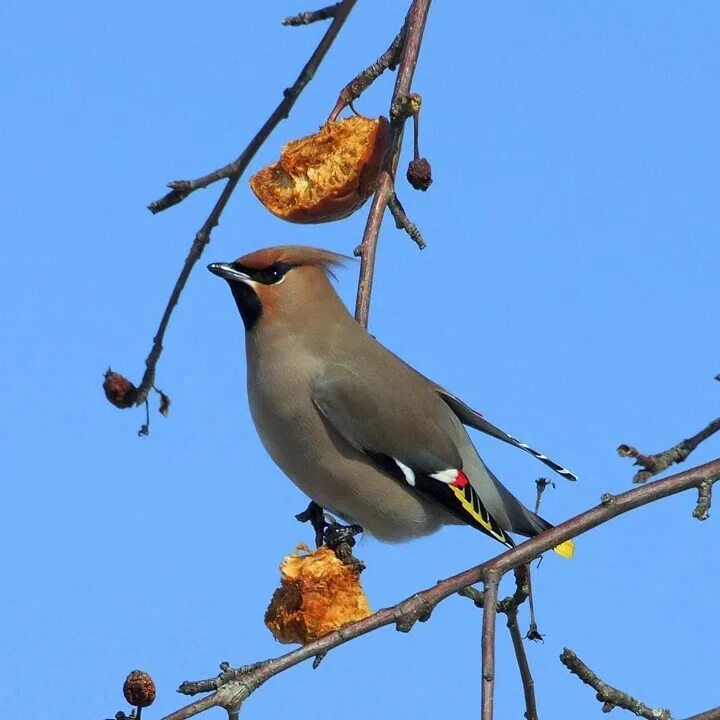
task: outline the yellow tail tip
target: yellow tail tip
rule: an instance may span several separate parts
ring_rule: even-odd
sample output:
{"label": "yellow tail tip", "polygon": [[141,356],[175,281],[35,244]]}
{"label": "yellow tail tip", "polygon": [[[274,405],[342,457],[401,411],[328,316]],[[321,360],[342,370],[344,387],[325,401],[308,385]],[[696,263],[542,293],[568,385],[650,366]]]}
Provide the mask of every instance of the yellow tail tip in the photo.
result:
{"label": "yellow tail tip", "polygon": [[572,559],[574,555],[575,550],[575,546],[573,540],[568,540],[553,548],[555,552],[564,558],[568,559]]}

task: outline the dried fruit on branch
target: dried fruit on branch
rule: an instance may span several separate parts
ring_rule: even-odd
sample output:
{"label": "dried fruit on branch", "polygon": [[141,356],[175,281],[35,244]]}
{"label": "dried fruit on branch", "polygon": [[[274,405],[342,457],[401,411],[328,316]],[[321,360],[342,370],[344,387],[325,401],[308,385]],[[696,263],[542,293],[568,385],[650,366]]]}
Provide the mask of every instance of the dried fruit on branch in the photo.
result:
{"label": "dried fruit on branch", "polygon": [[406,176],[409,183],[414,189],[419,190],[426,191],[432,183],[432,173],[431,166],[428,160],[424,158],[418,158],[411,161],[409,164]]}
{"label": "dried fruit on branch", "polygon": [[129,704],[140,708],[149,706],[154,702],[156,695],[156,689],[153,681],[149,674],[139,670],[135,670],[128,675],[123,686],[123,693],[125,698]]}
{"label": "dried fruit on branch", "polygon": [[352,622],[362,619],[372,614],[360,583],[357,568],[342,562],[330,548],[322,547],[311,554],[307,547],[300,545],[294,555],[286,557],[280,565],[282,585],[275,592],[265,615],[265,623],[277,640],[283,643],[307,643]]}
{"label": "dried fruit on branch", "polygon": [[338,220],[348,216],[361,207],[374,191],[388,143],[390,132],[388,120],[381,116],[375,119],[357,116],[324,124],[318,133],[288,143],[283,149],[279,160],[256,173],[250,180],[251,189],[267,209],[279,218],[296,223],[317,223]]}
{"label": "dried fruit on branch", "polygon": [[103,387],[107,400],[117,407],[123,409],[133,406],[137,397],[137,389],[133,383],[120,374],[113,371],[109,368],[105,373]]}

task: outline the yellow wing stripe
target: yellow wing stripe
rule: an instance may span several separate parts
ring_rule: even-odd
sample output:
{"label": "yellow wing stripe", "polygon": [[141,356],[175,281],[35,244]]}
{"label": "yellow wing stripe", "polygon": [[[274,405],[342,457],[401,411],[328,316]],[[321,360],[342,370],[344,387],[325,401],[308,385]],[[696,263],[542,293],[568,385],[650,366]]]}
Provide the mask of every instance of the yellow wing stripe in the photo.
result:
{"label": "yellow wing stripe", "polygon": [[[496,539],[505,544],[509,544],[509,540],[505,534],[492,519],[480,500],[476,496],[474,489],[470,486],[465,486],[470,488],[470,499],[466,496],[465,489],[451,484],[447,486],[450,487],[463,509],[484,529]],[[566,559],[573,559],[575,547],[573,540],[568,540],[558,545],[553,549],[557,554]],[[472,501],[475,498],[478,509],[477,511]]]}
{"label": "yellow wing stripe", "polygon": [[470,485],[464,486],[470,489],[470,495],[471,499],[467,499],[464,489],[451,484],[447,486],[450,487],[462,507],[485,531],[504,544],[510,544],[508,538],[493,520],[477,497],[478,510],[476,511],[472,501],[472,498],[475,492]]}

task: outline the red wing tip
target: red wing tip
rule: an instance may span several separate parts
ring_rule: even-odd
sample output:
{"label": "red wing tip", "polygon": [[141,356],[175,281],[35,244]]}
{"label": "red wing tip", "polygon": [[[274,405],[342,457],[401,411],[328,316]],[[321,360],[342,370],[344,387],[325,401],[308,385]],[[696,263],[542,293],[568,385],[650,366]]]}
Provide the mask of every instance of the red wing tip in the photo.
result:
{"label": "red wing tip", "polygon": [[465,487],[469,484],[469,480],[465,474],[462,470],[457,470],[456,478],[450,484],[461,489]]}

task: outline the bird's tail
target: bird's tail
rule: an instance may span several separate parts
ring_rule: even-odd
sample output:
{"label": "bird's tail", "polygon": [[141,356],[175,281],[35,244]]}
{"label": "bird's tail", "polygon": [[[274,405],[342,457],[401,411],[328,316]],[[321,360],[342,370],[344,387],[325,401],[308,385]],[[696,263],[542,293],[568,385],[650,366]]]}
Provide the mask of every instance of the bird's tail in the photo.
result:
{"label": "bird's tail", "polygon": [[[504,529],[528,537],[534,537],[544,531],[553,528],[552,524],[528,508],[506,488],[480,459],[481,466],[488,475],[497,493],[497,502],[492,502],[489,495],[491,511]],[[553,548],[555,552],[565,558],[572,558],[574,554],[574,544],[571,539]]]}
{"label": "bird's tail", "polygon": [[[543,518],[535,513],[523,507],[524,513],[537,529],[531,536],[531,538],[546,530],[553,528],[554,526]],[[562,557],[568,559],[573,559],[575,547],[573,540],[567,540],[554,547],[553,550]]]}
{"label": "bird's tail", "polygon": [[555,472],[568,480],[574,481],[578,479],[574,473],[537,450],[514,437],[489,421],[480,413],[472,409],[458,398],[439,386],[437,390],[442,399],[447,403],[462,423],[478,430],[490,436],[505,442],[530,454]]}

